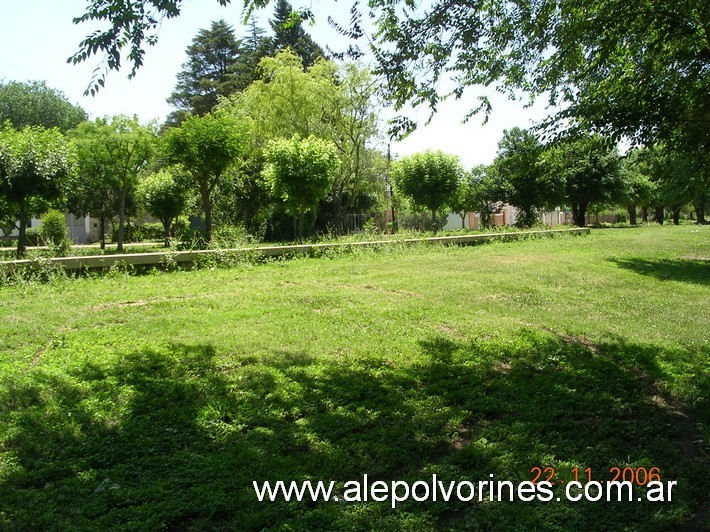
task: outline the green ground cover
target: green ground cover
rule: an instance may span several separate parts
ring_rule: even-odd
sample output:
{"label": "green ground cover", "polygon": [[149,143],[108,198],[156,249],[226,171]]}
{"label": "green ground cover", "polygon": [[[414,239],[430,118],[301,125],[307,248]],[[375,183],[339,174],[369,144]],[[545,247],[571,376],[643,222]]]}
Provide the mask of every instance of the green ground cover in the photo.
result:
{"label": "green ground cover", "polygon": [[[600,230],[589,235],[463,247],[383,248],[321,258],[131,277],[117,272],[105,278],[58,279],[50,284],[25,284],[0,288],[0,528],[29,529],[412,529],[697,529],[707,526],[710,363],[710,227],[682,226]],[[608,479],[611,466],[658,467],[663,480],[677,480],[672,502],[407,502],[394,509],[378,502],[258,502],[251,481],[287,480],[358,480],[430,480],[433,473],[443,480],[529,480],[534,466],[557,468],[559,481],[571,479],[572,468],[591,469],[595,479]]]}

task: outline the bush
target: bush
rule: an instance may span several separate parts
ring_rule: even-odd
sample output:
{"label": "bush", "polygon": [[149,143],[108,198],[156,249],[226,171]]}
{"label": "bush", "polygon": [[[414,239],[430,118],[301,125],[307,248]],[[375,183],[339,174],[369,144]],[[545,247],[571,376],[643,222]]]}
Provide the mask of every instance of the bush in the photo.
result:
{"label": "bush", "polygon": [[71,242],[69,236],[64,214],[57,210],[50,210],[41,218],[42,226],[41,224],[40,232],[42,239],[55,256],[65,255],[71,246]]}
{"label": "bush", "polygon": [[[41,242],[41,238],[40,229],[34,227],[26,229],[26,240],[28,246],[39,246]],[[13,244],[16,248],[16,239]]]}
{"label": "bush", "polygon": [[178,232],[177,243],[177,250],[191,250],[206,249],[208,248],[208,244],[204,230],[197,229],[193,229],[189,227],[184,227]]}
{"label": "bush", "polygon": [[164,231],[162,223],[147,223],[142,226],[141,231],[143,239],[149,241],[163,241],[163,235]]}
{"label": "bush", "polygon": [[[425,212],[409,211],[399,211],[397,214],[397,223],[400,230],[433,231],[433,227],[430,213]],[[442,228],[446,225],[448,214],[447,212],[440,212],[437,216],[437,227]]]}
{"label": "bush", "polygon": [[218,249],[223,248],[233,248],[242,247],[249,244],[258,243],[258,240],[248,233],[244,227],[240,226],[222,226],[213,232],[211,246]]}
{"label": "bush", "polygon": [[[137,225],[133,223],[128,223],[128,220],[124,227],[124,243],[130,243],[141,242],[143,239],[143,226]],[[111,227],[111,242],[117,242],[119,229],[118,222]]]}

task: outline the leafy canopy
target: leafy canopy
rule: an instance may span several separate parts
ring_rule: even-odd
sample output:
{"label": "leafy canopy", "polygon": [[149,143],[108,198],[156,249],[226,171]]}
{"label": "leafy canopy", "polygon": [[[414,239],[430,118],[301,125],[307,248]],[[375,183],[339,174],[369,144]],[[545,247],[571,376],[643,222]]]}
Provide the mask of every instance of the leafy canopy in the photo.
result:
{"label": "leafy canopy", "polygon": [[69,190],[75,170],[75,152],[72,143],[66,139],[57,128],[47,129],[40,127],[30,126],[18,131],[6,124],[0,128],[0,198],[15,208],[20,222],[17,255],[21,256],[25,248],[25,229],[30,215],[39,213],[32,211],[37,199],[50,201],[61,197]]}
{"label": "leafy canopy", "polygon": [[75,168],[75,151],[72,145],[57,128],[49,129],[30,126],[19,131],[7,126],[0,129],[0,194],[12,202],[21,202],[32,196],[40,196],[46,199],[54,199],[65,193],[70,185],[68,178],[73,175]]}
{"label": "leafy canopy", "polygon": [[532,132],[517,127],[505,131],[498,145],[498,152],[491,169],[493,177],[497,184],[499,198],[519,209],[516,221],[517,225],[524,227],[532,226],[536,222],[538,209],[558,203],[561,199],[561,186],[556,176],[545,172],[542,159],[544,147]]}
{"label": "leafy canopy", "polygon": [[316,208],[319,201],[325,197],[331,185],[339,164],[336,147],[332,142],[312,136],[303,139],[296,134],[289,139],[283,138],[272,139],[268,144],[265,152],[266,164],[263,174],[274,195],[282,199],[288,213],[301,218],[298,234],[299,239],[303,236],[302,218],[304,214]]}
{"label": "leafy canopy", "polygon": [[425,208],[431,212],[435,232],[437,231],[436,222],[436,212],[451,202],[454,198],[464,172],[457,157],[438,151],[426,151],[404,157],[392,165],[392,177],[398,191],[407,196],[419,207]]}
{"label": "leafy canopy", "polygon": [[249,83],[241,83],[236,71],[240,56],[247,51],[235,36],[233,28],[223,20],[212,22],[210,29],[200,29],[187,50],[187,60],[182,66],[182,70],[177,76],[177,83],[175,89],[167,101],[179,109],[200,116],[210,112],[217,103],[219,97],[227,97],[235,91],[244,89]]}
{"label": "leafy canopy", "polygon": [[232,115],[222,112],[215,112],[200,117],[194,116],[188,117],[179,127],[169,129],[165,136],[165,153],[169,163],[180,164],[198,181],[205,184],[208,188],[213,186],[227,167],[234,163],[243,151],[246,140],[246,124],[241,122]]}
{"label": "leafy canopy", "polygon": [[248,121],[229,113],[219,110],[200,117],[190,116],[178,127],[169,129],[164,136],[164,154],[168,163],[181,165],[193,178],[193,184],[200,194],[205,218],[205,228],[207,239],[211,238],[212,220],[212,193],[226,170],[237,161],[246,152],[250,133]]}
{"label": "leafy canopy", "polygon": [[87,118],[86,112],[80,107],[69,102],[62,92],[48,87],[44,81],[30,81],[25,83],[13,81],[8,83],[0,83],[0,124],[9,121],[16,130],[28,126],[41,126],[47,128],[56,127],[64,133],[72,129]]}
{"label": "leafy canopy", "polygon": [[[515,99],[523,92],[532,98],[545,97],[555,111],[546,126],[583,130],[590,129],[615,139],[623,136],[645,143],[659,139],[682,147],[696,158],[707,158],[710,139],[710,4],[705,0],[661,0],[640,2],[581,0],[494,0],[487,2],[461,2],[457,0],[433,0],[424,7],[415,2],[395,0],[370,0],[365,11],[355,2],[350,21],[339,29],[351,38],[366,40],[377,61],[377,72],[385,77],[390,100],[397,106],[427,104],[435,111],[442,98],[450,94],[460,99],[468,87],[491,86]],[[120,69],[120,50],[127,45],[133,74],[142,63],[144,42],[153,43],[161,17],[172,18],[180,14],[181,0],[90,0],[86,13],[75,21],[107,21],[110,26],[87,37],[70,61],[79,62],[100,51],[106,53],[107,69]],[[406,133],[414,124],[403,117],[395,122],[393,133]],[[271,0],[245,0],[246,14],[268,4]],[[471,112],[490,111],[490,101],[480,95]],[[366,35],[365,17],[374,24],[374,35]],[[92,91],[104,82],[102,75],[93,82]],[[301,19],[313,16],[308,9],[300,12]],[[216,0],[224,6],[229,0]]]}

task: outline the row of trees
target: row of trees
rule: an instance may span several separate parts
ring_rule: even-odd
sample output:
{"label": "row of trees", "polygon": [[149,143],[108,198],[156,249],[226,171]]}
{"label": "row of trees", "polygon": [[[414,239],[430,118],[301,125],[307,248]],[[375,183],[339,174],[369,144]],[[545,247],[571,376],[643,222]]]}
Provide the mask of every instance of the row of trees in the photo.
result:
{"label": "row of trees", "polygon": [[[293,219],[293,236],[303,239],[305,218],[329,203],[344,206],[340,201],[369,188],[370,193],[383,195],[387,166],[372,163],[384,157],[365,145],[376,131],[374,117],[355,112],[368,107],[369,79],[365,72],[350,65],[339,70],[325,60],[304,71],[298,58],[288,50],[261,62],[266,76],[204,116],[189,116],[178,126],[160,132],[156,124],[141,125],[136,119],[120,116],[81,122],[64,136],[59,129],[30,125],[18,130],[8,121],[0,133],[0,212],[5,220],[19,220],[18,255],[24,250],[26,223],[30,214],[41,212],[58,200],[74,214],[91,214],[100,220],[102,237],[107,222],[118,217],[118,250],[123,248],[126,215],[140,205],[163,223],[166,245],[177,217],[191,211],[202,211],[206,239],[211,237],[214,206],[218,206],[222,223],[244,222],[249,213],[234,213],[235,197],[229,193],[235,185],[249,191],[240,198],[246,203],[277,211]],[[462,214],[480,211],[483,226],[504,202],[518,207],[517,225],[534,225],[541,209],[563,205],[571,208],[576,225],[584,225],[588,208],[625,205],[633,224],[639,207],[645,220],[650,207],[661,224],[667,207],[677,224],[681,207],[691,203],[702,223],[710,186],[690,160],[660,146],[633,151],[622,158],[613,142],[595,135],[570,137],[543,145],[532,132],[516,128],[505,132],[494,163],[465,172],[456,157],[438,152],[423,152],[394,162],[391,172],[397,194],[410,199],[414,207],[430,212],[435,233],[439,213],[445,209]]]}
{"label": "row of trees", "polygon": [[[305,219],[338,233],[343,232],[348,213],[376,201],[381,189],[377,182],[382,157],[370,148],[378,131],[374,101],[376,86],[368,71],[351,64],[339,67],[324,59],[324,52],[303,29],[300,17],[285,0],[278,1],[270,24],[273,34],[267,37],[252,18],[249,37],[240,41],[223,19],[198,32],[189,49],[174,92],[167,101],[178,107],[159,130],[155,124],[142,125],[134,118],[120,116],[87,122],[84,111],[69,105],[64,96],[42,85],[39,92],[48,97],[41,101],[34,95],[37,84],[12,84],[21,94],[20,98],[0,98],[13,104],[0,107],[0,121],[10,118],[7,135],[21,135],[25,126],[59,127],[69,140],[68,159],[74,172],[67,172],[67,194],[55,194],[71,212],[91,215],[99,219],[102,244],[107,222],[118,218],[118,249],[122,250],[127,216],[141,206],[165,222],[166,236],[177,213],[201,211],[205,236],[210,239],[214,217],[222,225],[242,225],[255,234],[285,237],[288,217],[293,219],[296,236],[303,237]],[[303,179],[285,187],[285,181],[295,179],[282,171],[284,151],[277,147],[291,146],[290,155],[307,165],[324,156],[329,164],[321,177],[299,171]],[[6,233],[14,227],[14,218],[20,214],[6,193],[2,202]],[[313,196],[294,205],[299,187]],[[38,122],[40,116],[56,116],[71,119]],[[30,213],[27,209],[20,218],[25,225]],[[23,252],[24,231],[17,248]],[[19,108],[32,111],[16,117]],[[61,113],[47,112],[64,105]],[[39,190],[34,196],[47,196]],[[32,213],[42,212],[39,206]]]}
{"label": "row of trees", "polygon": [[[386,158],[372,147],[378,128],[375,104],[378,85],[370,72],[351,64],[338,66],[321,58],[324,54],[301,27],[301,16],[284,0],[278,0],[272,25],[273,35],[267,38],[252,19],[250,36],[240,42],[226,23],[219,21],[196,35],[170,101],[178,108],[165,128],[139,125],[135,119],[116,116],[77,126],[86,115],[63,100],[58,107],[36,96],[31,105],[64,109],[64,121],[52,120],[53,113],[31,111],[18,119],[18,83],[0,95],[13,104],[0,107],[12,124],[3,128],[0,207],[7,221],[18,214],[23,201],[25,217],[53,198],[63,196],[71,211],[99,216],[102,225],[117,215],[121,248],[126,214],[139,203],[183,205],[189,211],[202,211],[207,237],[214,223],[246,226],[251,233],[281,237],[292,219],[296,236],[303,237],[305,221],[343,233],[348,213],[369,211],[382,197]],[[451,158],[420,155],[393,168],[398,190],[431,213],[434,220],[445,205],[458,212],[478,210],[486,217],[502,201],[518,206],[522,225],[532,224],[538,210],[551,205],[568,205],[580,225],[589,206],[621,201],[629,207],[652,205],[660,222],[667,207],[677,218],[681,204],[692,203],[702,221],[708,186],[708,166],[701,133],[708,129],[684,127],[699,121],[663,122],[664,116],[640,116],[651,106],[641,103],[641,115],[626,114],[623,132],[602,108],[569,106],[564,117],[571,133],[543,146],[530,131],[507,131],[494,164],[465,174]],[[379,68],[395,101],[428,101],[435,106],[438,92],[428,85],[417,86],[408,69],[401,68],[416,41],[443,28],[419,56],[435,67],[446,50],[465,36],[466,12],[475,20],[487,20],[488,8],[471,6],[443,19],[428,11],[420,18],[405,9],[380,20],[380,39],[401,44],[396,52],[378,54]],[[522,83],[534,93],[550,87],[534,85],[535,58],[522,53],[504,63],[470,62],[497,57],[501,44],[523,52],[531,39],[550,39],[570,28],[553,25],[559,15],[552,11],[519,33],[496,34],[499,28],[482,23],[492,47],[475,56],[457,57],[454,68],[470,74],[461,78],[461,90],[484,75],[513,89]],[[27,126],[57,127],[71,139],[65,150],[67,165],[55,177],[79,175],[70,185],[48,190],[44,181],[22,193],[20,167],[35,168],[22,155],[37,157],[41,150],[19,148],[25,143],[42,142],[39,129],[23,129]],[[142,14],[127,15],[107,33],[96,33],[83,44],[91,51],[74,59],[78,61],[110,46],[137,45],[133,59],[141,57],[140,32],[116,41],[128,27],[141,29]],[[611,143],[598,136],[579,133],[611,124],[610,137],[630,136],[639,116],[638,139],[652,147],[632,153],[623,164]],[[573,96],[574,86],[563,79],[586,61],[564,62],[565,50],[550,50],[553,55],[541,68],[548,74],[558,72],[557,81]],[[567,22],[573,28],[581,12],[619,31],[601,44],[613,46],[623,32],[604,11],[593,8],[571,9]],[[308,191],[309,201],[294,199],[300,192],[282,180],[297,175],[297,166],[284,163],[307,155],[321,172],[300,174],[298,186]],[[160,191],[184,191],[184,200],[158,202]],[[519,27],[522,20],[504,10],[499,13],[509,27]],[[671,31],[681,49],[696,38]],[[707,91],[699,91],[685,105],[697,109]],[[87,18],[112,18],[111,10],[93,15],[89,8]],[[48,168],[28,172],[52,181]],[[635,104],[623,94],[609,101]],[[583,34],[592,50],[596,33]],[[355,13],[351,30],[357,34],[360,25]],[[35,93],[52,92],[35,83]],[[664,127],[647,127],[651,117]],[[585,63],[598,66],[605,62],[598,58]],[[441,35],[449,35],[452,41],[440,42]],[[563,48],[570,43],[560,38],[558,45]],[[586,57],[582,47],[574,57]],[[173,221],[175,216],[155,216]],[[443,70],[434,68],[435,79]],[[448,182],[457,175],[455,187]]]}
{"label": "row of trees", "polygon": [[463,225],[465,213],[480,212],[482,225],[488,226],[491,214],[506,203],[518,208],[516,223],[523,228],[538,223],[541,210],[564,206],[571,209],[575,225],[584,226],[589,208],[597,210],[620,205],[627,209],[630,223],[635,225],[638,208],[646,222],[649,209],[654,209],[657,222],[663,223],[665,209],[670,209],[675,223],[679,223],[680,210],[687,205],[693,205],[698,223],[705,223],[704,207],[710,198],[710,184],[700,168],[695,167],[690,158],[660,145],[634,150],[622,157],[615,143],[598,135],[573,135],[544,145],[531,131],[515,128],[505,131],[493,165],[476,167],[469,172],[464,171],[456,157],[439,152],[426,152],[407,157],[394,163],[392,173],[398,192],[410,198],[418,207],[431,212],[433,229],[437,231],[437,212],[446,209],[461,214]]}
{"label": "row of trees", "polygon": [[[38,129],[21,121],[4,125],[2,149],[4,188],[0,188],[7,220],[20,218],[23,228],[31,214],[42,212],[41,201],[31,210],[24,198],[63,201],[63,207],[81,216],[89,213],[100,220],[100,235],[105,233],[106,222],[118,217],[118,250],[123,248],[126,217],[139,203],[165,223],[166,234],[177,215],[190,211],[203,214],[205,238],[210,239],[215,214],[222,225],[242,225],[263,236],[265,225],[280,228],[282,239],[291,220],[295,220],[295,236],[302,239],[307,216],[336,232],[343,232],[348,212],[365,204],[373,204],[382,192],[379,169],[381,156],[370,147],[378,132],[374,96],[376,88],[368,72],[352,64],[338,66],[322,58],[309,68],[289,49],[260,61],[260,78],[243,91],[223,100],[215,109],[203,115],[187,114],[177,127],[158,128],[156,123],[141,125],[136,118],[121,116],[81,122],[64,134],[58,129],[41,129],[47,136],[50,132],[64,141],[67,164],[64,173],[46,174],[31,169],[39,183],[33,190],[19,190],[16,170],[10,147]],[[49,142],[37,136],[28,140],[34,154],[40,157]],[[38,186],[46,181],[56,182],[58,190],[51,192]],[[17,251],[21,254],[25,243],[22,229]]]}

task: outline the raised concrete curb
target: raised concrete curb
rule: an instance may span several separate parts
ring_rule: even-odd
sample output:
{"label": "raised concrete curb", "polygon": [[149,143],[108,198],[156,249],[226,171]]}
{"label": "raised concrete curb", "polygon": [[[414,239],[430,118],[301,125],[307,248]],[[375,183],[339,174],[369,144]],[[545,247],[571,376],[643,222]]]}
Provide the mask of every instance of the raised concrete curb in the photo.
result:
{"label": "raised concrete curb", "polygon": [[420,243],[430,243],[466,245],[498,240],[509,241],[532,237],[544,237],[562,234],[581,235],[590,233],[590,228],[568,228],[568,229],[465,235],[422,238],[340,243],[309,244],[282,246],[272,246],[210,250],[200,250],[176,252],[160,252],[68,257],[60,257],[48,259],[31,259],[8,261],[0,261],[0,267],[23,268],[29,267],[37,268],[46,263],[70,271],[85,269],[89,270],[110,268],[118,263],[137,266],[157,266],[169,263],[176,263],[186,266],[211,255],[247,253],[271,257],[308,254],[334,249],[365,247],[374,247],[397,244],[413,245]]}

